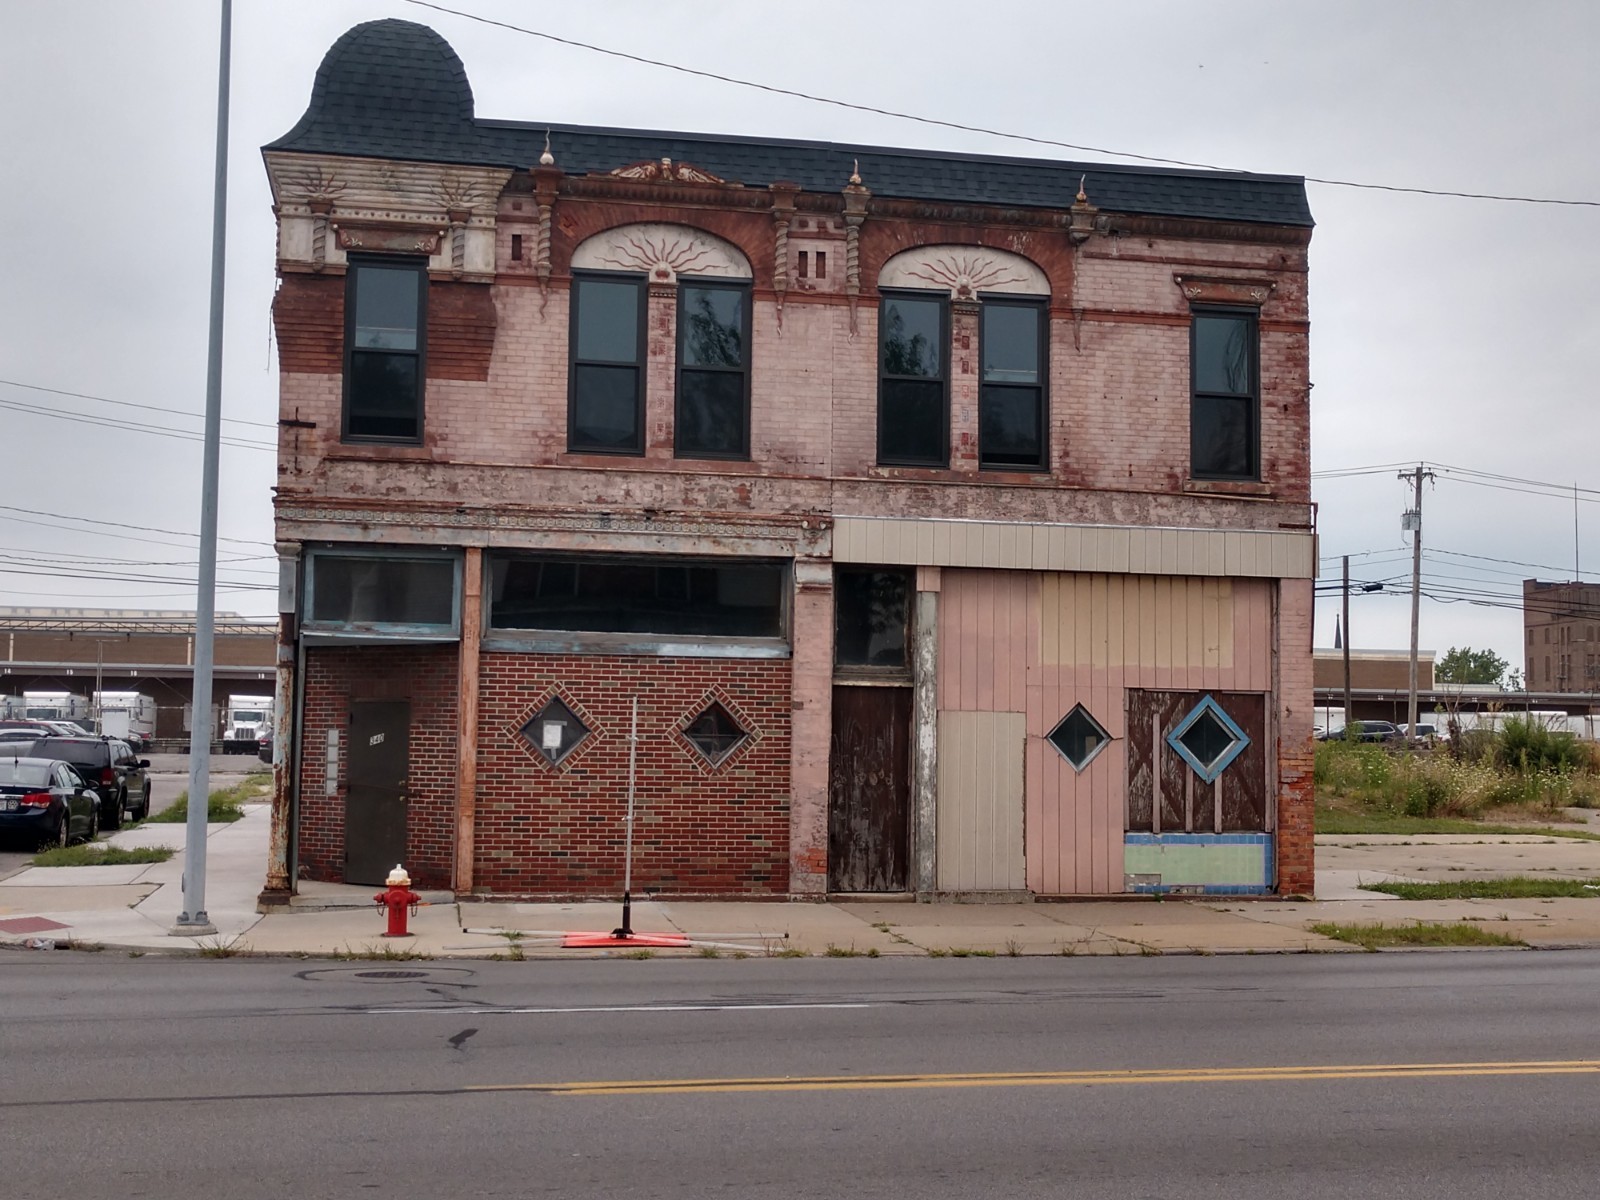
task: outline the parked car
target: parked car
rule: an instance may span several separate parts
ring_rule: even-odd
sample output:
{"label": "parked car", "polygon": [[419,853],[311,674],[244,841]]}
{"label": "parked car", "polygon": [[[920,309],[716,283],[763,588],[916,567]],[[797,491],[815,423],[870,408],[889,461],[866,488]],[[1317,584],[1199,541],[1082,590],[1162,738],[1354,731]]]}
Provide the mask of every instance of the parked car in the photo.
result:
{"label": "parked car", "polygon": [[1345,736],[1361,742],[1384,743],[1403,740],[1403,736],[1396,725],[1389,721],[1364,720],[1351,723],[1347,728]]}
{"label": "parked car", "polygon": [[136,758],[127,743],[119,739],[86,737],[77,738],[51,737],[34,741],[30,756],[63,759],[74,766],[101,797],[100,826],[113,831],[121,826],[124,815],[131,813],[136,821],[149,816],[150,800],[148,773],[149,760]]}
{"label": "parked car", "polygon": [[273,735],[270,731],[261,735],[258,739],[258,757],[260,761],[269,764],[273,763]]}
{"label": "parked car", "polygon": [[[1435,723],[1418,722],[1415,728],[1415,741],[1425,744],[1431,745],[1440,740],[1445,735]],[[1406,739],[1409,725],[1402,724],[1397,727],[1401,739]]]}
{"label": "parked car", "polygon": [[100,797],[83,775],[66,760],[32,756],[0,757],[0,832],[41,848],[64,847],[74,840],[92,841],[98,832]]}
{"label": "parked car", "polygon": [[14,732],[21,734],[29,734],[35,737],[53,736],[58,732],[49,724],[41,720],[16,718],[0,720],[0,734],[7,734]]}

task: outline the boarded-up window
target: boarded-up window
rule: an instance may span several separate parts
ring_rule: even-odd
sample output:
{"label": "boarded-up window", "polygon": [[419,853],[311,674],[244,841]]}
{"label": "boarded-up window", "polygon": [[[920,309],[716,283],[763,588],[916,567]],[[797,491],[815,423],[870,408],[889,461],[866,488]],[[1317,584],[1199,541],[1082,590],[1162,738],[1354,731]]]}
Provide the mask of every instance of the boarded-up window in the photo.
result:
{"label": "boarded-up window", "polygon": [[1248,742],[1210,784],[1168,743],[1208,692],[1129,689],[1128,696],[1128,799],[1127,830],[1143,832],[1250,832],[1270,829],[1266,772],[1266,696],[1260,693],[1213,692],[1208,694],[1248,738]]}

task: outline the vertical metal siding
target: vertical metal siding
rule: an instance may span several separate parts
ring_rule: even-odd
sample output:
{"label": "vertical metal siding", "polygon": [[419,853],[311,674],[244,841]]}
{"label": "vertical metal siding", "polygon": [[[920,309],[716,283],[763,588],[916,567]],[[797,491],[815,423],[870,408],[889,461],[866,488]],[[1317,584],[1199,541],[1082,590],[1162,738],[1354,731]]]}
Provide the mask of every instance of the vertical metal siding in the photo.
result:
{"label": "vertical metal siding", "polygon": [[944,891],[1005,891],[1025,888],[1023,833],[1026,716],[1021,712],[945,712],[939,715],[938,887]]}

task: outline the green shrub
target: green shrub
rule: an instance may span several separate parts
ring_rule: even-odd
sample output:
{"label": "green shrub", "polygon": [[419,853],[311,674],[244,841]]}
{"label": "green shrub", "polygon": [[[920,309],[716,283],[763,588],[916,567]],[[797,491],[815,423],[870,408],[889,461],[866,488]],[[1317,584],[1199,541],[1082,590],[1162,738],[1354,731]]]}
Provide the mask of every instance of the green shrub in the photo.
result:
{"label": "green shrub", "polygon": [[1531,718],[1510,717],[1503,723],[1495,739],[1495,757],[1498,764],[1506,769],[1524,773],[1540,771],[1570,771],[1579,769],[1587,763],[1588,757],[1571,734],[1552,731],[1540,722]]}

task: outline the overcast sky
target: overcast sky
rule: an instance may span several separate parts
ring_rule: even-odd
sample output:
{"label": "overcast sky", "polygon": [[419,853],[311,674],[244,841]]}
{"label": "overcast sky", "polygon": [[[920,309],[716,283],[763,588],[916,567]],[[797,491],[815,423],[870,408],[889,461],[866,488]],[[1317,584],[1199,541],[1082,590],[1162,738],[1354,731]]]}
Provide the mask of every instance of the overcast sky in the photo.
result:
{"label": "overcast sky", "polygon": [[[991,0],[980,8],[937,0],[817,0],[800,7],[749,0],[587,0],[579,4],[460,0],[451,7],[609,48],[874,106],[1113,151],[1370,184],[1599,202],[1600,6],[1589,0],[1372,0],[1368,2]],[[193,608],[192,577],[199,506],[219,5],[211,0],[0,0],[0,476],[0,605]],[[1600,208],[1438,197],[1310,183],[1314,472],[1377,471],[1315,480],[1324,573],[1332,583],[1347,552],[1355,580],[1408,586],[1410,555],[1399,521],[1410,497],[1396,470],[1425,460],[1438,474],[1426,491],[1422,648],[1490,647],[1521,666],[1521,578],[1600,578],[1600,478],[1594,410],[1600,353]],[[259,148],[299,119],[323,53],[349,25],[393,15],[437,28],[463,58],[481,117],[774,136],[1123,162],[1112,155],[1055,150],[785,98],[571,48],[395,0],[237,0],[234,9],[224,405],[219,609],[265,616],[275,610],[270,553],[276,372],[269,317],[275,233]],[[1373,593],[1351,601],[1354,647],[1403,647],[1408,641],[1409,600]],[[1317,645],[1332,645],[1336,592],[1318,602]],[[183,437],[139,432],[128,424],[184,430]]]}

